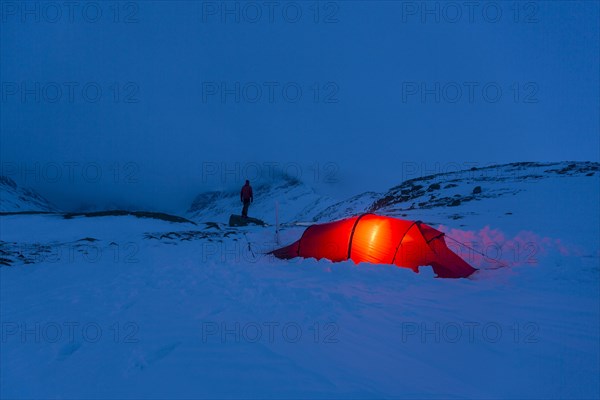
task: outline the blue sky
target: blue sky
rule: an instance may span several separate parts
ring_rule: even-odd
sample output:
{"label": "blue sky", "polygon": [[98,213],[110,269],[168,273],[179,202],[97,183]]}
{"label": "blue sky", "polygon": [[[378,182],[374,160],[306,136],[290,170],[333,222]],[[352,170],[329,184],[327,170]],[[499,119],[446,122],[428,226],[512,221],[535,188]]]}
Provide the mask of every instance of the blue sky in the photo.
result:
{"label": "blue sky", "polygon": [[280,2],[271,9],[264,2],[160,1],[83,3],[71,11],[61,3],[2,1],[0,10],[1,138],[2,172],[20,183],[37,188],[65,208],[101,202],[172,211],[181,210],[200,191],[237,187],[246,176],[267,179],[271,170],[287,170],[326,193],[340,197],[368,190],[383,190],[414,174],[442,171],[457,166],[520,161],[599,160],[599,2],[554,1],[540,2],[474,2],[471,10],[461,2]]}

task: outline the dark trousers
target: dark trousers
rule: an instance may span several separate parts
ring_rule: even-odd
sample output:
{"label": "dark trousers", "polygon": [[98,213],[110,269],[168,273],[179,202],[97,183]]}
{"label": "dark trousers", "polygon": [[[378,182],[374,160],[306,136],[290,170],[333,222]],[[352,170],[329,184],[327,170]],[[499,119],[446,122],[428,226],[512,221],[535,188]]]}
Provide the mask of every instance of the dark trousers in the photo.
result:
{"label": "dark trousers", "polygon": [[244,200],[243,203],[242,215],[243,217],[247,217],[248,215],[248,209],[251,202],[249,201],[251,200]]}

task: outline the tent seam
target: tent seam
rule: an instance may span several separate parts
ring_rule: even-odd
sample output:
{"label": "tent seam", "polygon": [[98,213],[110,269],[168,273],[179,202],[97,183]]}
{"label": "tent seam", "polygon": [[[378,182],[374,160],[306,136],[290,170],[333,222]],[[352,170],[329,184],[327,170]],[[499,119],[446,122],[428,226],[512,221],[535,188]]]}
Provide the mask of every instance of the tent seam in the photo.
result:
{"label": "tent seam", "polygon": [[412,227],[421,223],[421,221],[414,221],[408,228],[402,236],[395,250],[392,260],[391,264],[394,264],[396,256],[397,256],[397,252],[402,244],[403,241],[408,232]]}
{"label": "tent seam", "polygon": [[363,213],[358,217],[353,226],[350,237],[349,236],[348,248],[347,259],[351,259],[352,243],[356,228],[359,222],[364,216],[369,215],[375,215],[371,213]]}

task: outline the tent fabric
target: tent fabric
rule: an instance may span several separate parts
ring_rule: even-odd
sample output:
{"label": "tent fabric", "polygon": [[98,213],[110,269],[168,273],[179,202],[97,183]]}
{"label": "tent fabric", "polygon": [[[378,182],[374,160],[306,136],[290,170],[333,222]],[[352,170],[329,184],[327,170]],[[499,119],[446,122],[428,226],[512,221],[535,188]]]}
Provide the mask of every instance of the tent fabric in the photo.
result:
{"label": "tent fabric", "polygon": [[356,263],[365,262],[380,264],[390,264],[411,269],[417,273],[420,266],[431,265],[438,277],[449,278],[458,278],[467,277],[477,270],[447,247],[443,233],[419,221],[404,220],[372,214],[365,214],[323,224],[310,225],[304,232],[299,240],[285,247],[270,252],[280,259],[288,259],[299,257],[320,259],[325,258],[335,262],[351,259]]}

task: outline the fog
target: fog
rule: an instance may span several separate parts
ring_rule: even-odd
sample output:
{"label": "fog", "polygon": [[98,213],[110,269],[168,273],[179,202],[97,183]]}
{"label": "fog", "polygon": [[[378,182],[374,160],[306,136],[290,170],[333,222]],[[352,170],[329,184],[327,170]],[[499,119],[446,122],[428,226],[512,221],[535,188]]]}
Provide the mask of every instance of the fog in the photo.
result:
{"label": "fog", "polygon": [[599,3],[544,2],[532,3],[476,3],[472,8],[441,2],[201,2],[84,2],[69,6],[60,2],[6,2],[2,2],[0,41],[1,109],[1,172],[22,185],[35,188],[62,209],[87,209],[111,207],[143,208],[176,212],[185,210],[197,192],[236,189],[246,180],[267,181],[287,172],[326,194],[339,198],[369,190],[382,190],[418,175],[513,161],[599,160]]}

